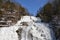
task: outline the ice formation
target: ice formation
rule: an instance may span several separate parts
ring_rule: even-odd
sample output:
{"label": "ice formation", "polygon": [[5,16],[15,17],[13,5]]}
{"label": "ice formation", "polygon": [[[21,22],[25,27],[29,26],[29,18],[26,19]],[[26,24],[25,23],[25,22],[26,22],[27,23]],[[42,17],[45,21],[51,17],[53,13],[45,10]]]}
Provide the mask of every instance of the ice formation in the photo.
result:
{"label": "ice formation", "polygon": [[[31,16],[24,16],[20,18],[22,19],[18,21],[15,25],[8,27],[4,27],[0,28],[0,40],[56,40],[52,37],[55,35],[51,34],[52,32],[53,34],[53,31],[49,29],[51,28],[47,27],[50,25],[43,23],[41,23],[41,19]],[[50,35],[54,35],[52,36]]]}

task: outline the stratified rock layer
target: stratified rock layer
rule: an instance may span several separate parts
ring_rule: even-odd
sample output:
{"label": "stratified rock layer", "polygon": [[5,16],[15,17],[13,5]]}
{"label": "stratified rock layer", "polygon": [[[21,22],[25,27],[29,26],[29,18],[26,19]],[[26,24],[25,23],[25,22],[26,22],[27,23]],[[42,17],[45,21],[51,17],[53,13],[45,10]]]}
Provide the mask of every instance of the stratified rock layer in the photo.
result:
{"label": "stratified rock layer", "polygon": [[20,5],[19,5],[16,3],[8,1],[0,3],[3,5],[0,5],[1,6],[0,9],[0,27],[6,26],[5,27],[12,25],[14,25],[17,21],[21,19],[21,15],[22,16],[28,15],[28,13],[26,9]]}

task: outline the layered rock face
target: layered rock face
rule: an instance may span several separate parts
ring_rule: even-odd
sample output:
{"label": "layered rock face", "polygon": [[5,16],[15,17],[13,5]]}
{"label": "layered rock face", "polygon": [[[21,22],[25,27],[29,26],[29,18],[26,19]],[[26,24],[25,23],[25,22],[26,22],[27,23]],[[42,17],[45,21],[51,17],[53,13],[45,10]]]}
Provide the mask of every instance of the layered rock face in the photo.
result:
{"label": "layered rock face", "polygon": [[16,4],[18,3],[9,2],[11,1],[7,1],[2,3],[1,2],[0,11],[0,27],[7,26],[5,27],[12,25],[14,25],[19,19],[20,21],[21,16],[28,15],[28,13],[26,9],[20,5]]}
{"label": "layered rock face", "polygon": [[20,18],[22,19],[18,21],[15,25],[7,27],[1,27],[0,30],[0,40],[55,40],[54,34],[52,30],[53,29],[50,29],[48,24],[44,23],[41,23],[41,20],[42,19],[31,16],[24,16]]}

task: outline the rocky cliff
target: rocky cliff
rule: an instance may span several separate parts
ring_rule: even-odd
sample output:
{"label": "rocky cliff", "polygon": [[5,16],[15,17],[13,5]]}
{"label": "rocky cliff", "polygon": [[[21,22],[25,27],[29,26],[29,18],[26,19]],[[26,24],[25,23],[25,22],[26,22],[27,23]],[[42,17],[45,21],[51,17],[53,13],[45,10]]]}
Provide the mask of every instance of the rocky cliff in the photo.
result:
{"label": "rocky cliff", "polygon": [[[16,3],[8,1],[4,1],[6,2],[2,2],[0,6],[0,27],[13,25],[19,20],[20,20],[21,16],[29,15],[28,11],[23,7],[20,5],[19,5]],[[1,2],[1,1],[0,0],[0,2]]]}

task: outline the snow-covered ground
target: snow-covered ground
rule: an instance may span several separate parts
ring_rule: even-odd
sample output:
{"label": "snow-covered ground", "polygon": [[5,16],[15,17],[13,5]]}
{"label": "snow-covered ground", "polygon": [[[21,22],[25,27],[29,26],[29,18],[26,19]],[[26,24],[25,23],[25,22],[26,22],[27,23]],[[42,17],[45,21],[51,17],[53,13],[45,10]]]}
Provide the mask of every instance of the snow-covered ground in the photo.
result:
{"label": "snow-covered ground", "polygon": [[[18,21],[15,25],[8,27],[4,27],[0,28],[0,40],[51,40],[55,40],[54,37],[53,31],[49,29],[51,28],[48,27],[49,25],[45,23],[41,23],[41,19],[31,16],[24,16],[20,18],[22,19]],[[18,30],[22,32],[19,33],[15,32]],[[22,31],[20,30],[18,29],[22,29]],[[51,33],[52,33],[52,34],[51,35]],[[21,35],[18,35],[19,34]],[[21,39],[19,39],[19,38],[20,38]]]}

